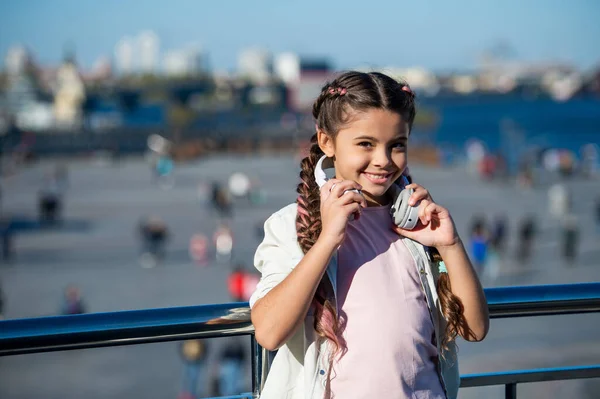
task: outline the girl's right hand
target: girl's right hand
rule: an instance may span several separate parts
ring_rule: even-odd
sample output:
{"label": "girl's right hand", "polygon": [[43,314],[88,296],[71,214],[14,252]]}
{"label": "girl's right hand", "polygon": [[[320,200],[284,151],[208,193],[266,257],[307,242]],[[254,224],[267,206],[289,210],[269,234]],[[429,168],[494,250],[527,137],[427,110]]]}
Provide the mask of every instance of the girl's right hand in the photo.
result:
{"label": "girl's right hand", "polygon": [[322,230],[319,239],[323,239],[337,247],[343,242],[347,223],[353,213],[357,219],[360,214],[361,208],[367,208],[366,200],[362,194],[350,190],[361,190],[362,188],[358,183],[348,180],[330,179],[321,189],[321,206],[320,206]]}

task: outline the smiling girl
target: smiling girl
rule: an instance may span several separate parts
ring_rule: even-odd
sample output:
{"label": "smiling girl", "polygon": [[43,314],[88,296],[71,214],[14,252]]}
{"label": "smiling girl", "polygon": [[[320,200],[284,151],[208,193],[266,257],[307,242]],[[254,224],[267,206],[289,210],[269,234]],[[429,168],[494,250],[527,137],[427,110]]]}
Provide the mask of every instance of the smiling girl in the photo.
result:
{"label": "smiling girl", "polygon": [[[414,93],[407,84],[378,73],[347,72],[324,86],[313,107],[316,129],[309,155],[302,160],[297,201],[272,215],[265,223],[265,237],[255,253],[255,266],[263,275],[250,301],[257,340],[265,349],[278,350],[260,398],[456,398],[459,384],[455,339],[458,334],[468,341],[481,341],[487,333],[489,325],[485,296],[448,210],[435,202],[427,190],[418,184],[405,185],[408,161],[408,139],[416,113]],[[414,188],[409,203],[418,207],[419,223],[413,230],[407,230],[394,226],[389,211],[396,188]],[[314,176],[315,165],[324,156],[332,159],[336,176],[319,188]]]}

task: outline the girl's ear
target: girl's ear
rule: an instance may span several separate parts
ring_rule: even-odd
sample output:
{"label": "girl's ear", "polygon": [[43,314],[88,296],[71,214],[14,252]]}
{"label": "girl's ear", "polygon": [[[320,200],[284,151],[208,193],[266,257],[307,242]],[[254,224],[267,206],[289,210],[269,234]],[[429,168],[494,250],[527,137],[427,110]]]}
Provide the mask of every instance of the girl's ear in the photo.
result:
{"label": "girl's ear", "polygon": [[334,142],[332,138],[323,131],[320,128],[317,132],[317,141],[320,148],[324,153],[328,157],[333,157],[335,152],[334,147]]}

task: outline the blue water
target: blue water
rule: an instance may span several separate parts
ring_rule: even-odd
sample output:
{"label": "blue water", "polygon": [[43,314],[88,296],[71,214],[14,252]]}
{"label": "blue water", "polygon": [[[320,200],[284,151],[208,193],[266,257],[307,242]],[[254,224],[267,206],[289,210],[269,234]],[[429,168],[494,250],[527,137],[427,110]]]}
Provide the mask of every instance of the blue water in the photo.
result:
{"label": "blue water", "polygon": [[[524,146],[538,146],[569,149],[577,153],[584,144],[600,142],[600,99],[588,98],[580,98],[561,103],[545,98],[528,99],[512,96],[469,96],[465,97],[425,99],[420,102],[421,107],[437,110],[440,117],[439,125],[435,132],[419,132],[415,129],[415,134],[429,135],[437,143],[461,150],[469,139],[476,138],[482,140],[490,151],[507,151]],[[510,129],[501,127],[511,125]]]}
{"label": "blue water", "polygon": [[[484,142],[489,151],[501,151],[506,155],[527,147],[535,146],[568,149],[578,153],[584,144],[600,142],[600,98],[585,97],[573,99],[567,102],[557,102],[547,98],[538,97],[529,99],[516,95],[488,96],[474,95],[430,98],[420,97],[418,105],[421,109],[434,110],[439,116],[439,123],[436,128],[430,131],[419,131],[418,127],[414,130],[412,140],[437,144],[454,151],[461,151],[469,139],[477,138]],[[231,110],[213,113],[198,118],[191,126],[196,129],[219,129],[244,131],[247,126],[257,127],[265,124],[280,123],[282,109],[268,110]],[[123,114],[123,121],[127,127],[147,128],[152,127],[165,128],[167,123],[166,108],[161,104],[142,105]],[[101,112],[106,111],[109,107],[97,107],[94,111]],[[110,110],[118,111],[114,104]]]}

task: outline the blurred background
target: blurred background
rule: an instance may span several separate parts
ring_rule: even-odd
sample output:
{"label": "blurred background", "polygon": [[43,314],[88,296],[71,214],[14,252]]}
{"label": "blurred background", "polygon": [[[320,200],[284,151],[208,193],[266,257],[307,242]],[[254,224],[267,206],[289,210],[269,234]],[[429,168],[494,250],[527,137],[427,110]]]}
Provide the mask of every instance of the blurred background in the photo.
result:
{"label": "blurred background", "polygon": [[[253,254],[263,235],[263,222],[271,213],[294,201],[300,161],[315,126],[309,109],[324,83],[343,70],[381,71],[408,81],[418,97],[418,116],[411,136],[410,165],[414,180],[427,187],[436,200],[450,209],[485,287],[598,281],[600,277],[600,139],[600,3],[590,0],[413,2],[252,2],[138,1],[4,0],[0,6],[0,315],[6,319],[41,316],[246,301],[259,277],[253,269]],[[32,398],[190,398],[250,391],[249,337],[85,350],[0,358],[0,398]],[[597,363],[600,356],[597,314],[493,321],[490,334],[482,344],[460,343],[462,373]],[[518,391],[526,398],[598,398],[598,380],[521,384]],[[460,398],[503,397],[503,388],[462,389]]]}

